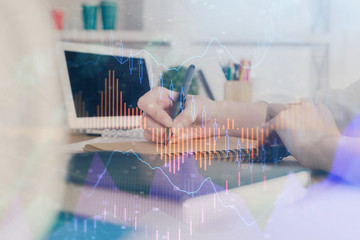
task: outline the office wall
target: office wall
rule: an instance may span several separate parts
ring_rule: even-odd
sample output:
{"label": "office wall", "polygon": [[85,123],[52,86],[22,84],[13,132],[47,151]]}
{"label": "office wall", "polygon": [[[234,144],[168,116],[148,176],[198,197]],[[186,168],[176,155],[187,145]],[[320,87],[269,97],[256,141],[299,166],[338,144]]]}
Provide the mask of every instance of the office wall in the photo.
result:
{"label": "office wall", "polygon": [[[118,5],[121,12],[118,21],[118,29],[133,29],[162,35],[172,40],[172,49],[164,51],[158,48],[150,48],[151,52],[161,62],[170,66],[180,64],[192,57],[203,54],[212,38],[216,37],[227,49],[222,48],[216,43],[211,44],[208,52],[202,59],[206,62],[225,62],[231,60],[226,50],[236,59],[246,58],[252,60],[255,67],[252,72],[252,76],[255,87],[255,95],[256,100],[283,99],[291,99],[310,96],[319,88],[328,87],[344,87],[358,79],[360,75],[360,70],[357,66],[357,59],[360,54],[358,44],[360,35],[359,30],[360,17],[357,13],[360,3],[355,0],[344,1],[338,0],[255,0],[251,1],[243,0],[208,1],[198,0],[177,0],[173,1],[161,0],[145,0],[128,1],[120,0]],[[81,29],[81,3],[92,0],[53,0],[51,5],[64,8],[67,14],[66,27],[71,28]],[[131,19],[141,19],[142,23],[132,26],[126,21],[131,14]],[[269,98],[269,94],[278,95],[273,98]],[[214,70],[209,67],[208,71]]]}
{"label": "office wall", "polygon": [[[217,53],[218,59],[212,58],[220,63],[233,62],[232,58],[251,60],[254,66],[251,76],[254,86],[254,99],[270,101],[293,101],[301,97],[310,97],[323,83],[324,73],[319,75],[314,67],[313,58],[318,59],[326,52],[327,44],[324,37],[327,33],[326,21],[321,20],[319,25],[314,30],[314,22],[317,18],[318,6],[314,1],[267,1],[263,0],[247,1],[187,1],[186,9],[190,14],[192,25],[191,31],[188,38],[190,43],[189,48],[183,51],[183,55],[201,55],[207,47],[210,40],[216,38],[225,47],[221,47],[216,41],[209,47]],[[319,71],[324,72],[326,68]]]}
{"label": "office wall", "polygon": [[339,88],[346,86],[355,81],[360,79],[360,72],[359,63],[360,49],[359,45],[360,41],[360,17],[359,12],[360,6],[360,2],[355,0],[349,0],[345,2],[340,0],[332,0],[331,17],[331,30],[329,38],[331,43],[330,60],[330,80],[331,86]]}
{"label": "office wall", "polygon": [[[117,15],[117,19],[116,24],[118,29],[129,30],[140,30],[144,29],[143,12],[144,0],[134,0],[130,1],[124,0],[117,0],[118,4]],[[96,5],[100,3],[100,0],[51,0],[50,5],[55,8],[60,8],[64,10],[65,15],[65,19],[64,24],[66,29],[82,29],[83,26],[81,13],[82,9],[82,4],[87,4]],[[98,15],[97,24],[100,29],[101,27],[101,15],[99,10]]]}

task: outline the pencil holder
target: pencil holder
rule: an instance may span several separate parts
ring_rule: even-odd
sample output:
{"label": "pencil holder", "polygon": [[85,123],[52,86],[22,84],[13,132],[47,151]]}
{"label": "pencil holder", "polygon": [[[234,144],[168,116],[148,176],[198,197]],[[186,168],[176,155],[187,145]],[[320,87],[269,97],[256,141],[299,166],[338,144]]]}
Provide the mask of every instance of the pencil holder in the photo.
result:
{"label": "pencil holder", "polygon": [[252,86],[251,82],[239,81],[228,81],[226,82],[225,83],[225,100],[228,101],[248,102],[252,102]]}

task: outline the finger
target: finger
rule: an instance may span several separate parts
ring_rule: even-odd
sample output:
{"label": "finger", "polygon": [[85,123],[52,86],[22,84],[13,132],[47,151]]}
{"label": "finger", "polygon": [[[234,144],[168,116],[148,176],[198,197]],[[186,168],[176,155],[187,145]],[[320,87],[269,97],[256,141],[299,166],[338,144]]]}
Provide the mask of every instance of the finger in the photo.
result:
{"label": "finger", "polygon": [[193,123],[193,118],[191,115],[191,109],[190,107],[186,107],[175,119],[173,123],[172,128],[177,128],[181,129],[185,127],[190,127]]}
{"label": "finger", "polygon": [[159,128],[157,129],[153,129],[144,131],[144,138],[148,141],[156,142],[158,143],[162,143],[167,142],[167,137],[166,128]]}
{"label": "finger", "polygon": [[176,99],[178,99],[179,94],[180,93],[168,90],[167,90],[166,94],[163,94],[163,96],[160,96],[160,99],[158,103],[162,108],[167,108],[167,109],[172,107],[176,101]]}
{"label": "finger", "polygon": [[157,142],[163,143],[166,141],[168,141],[168,132],[167,132],[169,128],[167,128],[154,120],[154,119],[151,118],[153,117],[147,116],[147,129],[144,130],[153,136],[152,135],[154,131],[154,141],[159,141]]}
{"label": "finger", "polygon": [[156,87],[155,89],[151,90],[151,98],[154,99],[161,108],[166,109],[170,108],[173,104],[175,100],[176,98],[177,100],[179,92],[171,91],[169,89],[162,87]]}
{"label": "finger", "polygon": [[266,135],[266,137],[264,143],[266,145],[279,145],[283,144],[282,137],[281,139],[282,131],[284,130],[281,125],[277,123],[279,123],[281,118],[280,113],[274,118],[267,122],[264,126],[263,132],[264,131]]}
{"label": "finger", "polygon": [[268,105],[267,110],[267,121],[271,120],[273,118],[282,111],[286,109],[287,106],[284,104],[272,103]]}
{"label": "finger", "polygon": [[283,129],[283,126],[287,124],[283,122],[285,121],[285,119],[284,117],[288,111],[289,110],[286,110],[279,113],[279,114],[267,122],[265,124],[263,130],[264,128],[264,132],[268,132],[270,136],[271,134],[271,133],[278,130]]}
{"label": "finger", "polygon": [[144,111],[144,112],[150,116],[157,122],[158,122],[164,126],[169,127],[172,125],[172,120],[168,113],[161,107],[157,104],[156,100],[156,96],[152,98],[153,94],[149,93],[147,93],[139,99],[138,103],[138,107]]}
{"label": "finger", "polygon": [[166,127],[162,125],[158,122],[154,120],[151,116],[147,116],[146,119],[146,129],[144,130],[150,130],[160,128],[164,128]]}
{"label": "finger", "polygon": [[275,120],[276,122],[275,118],[277,117],[273,118],[264,124],[263,129],[264,134],[265,132],[265,138],[267,139],[272,135],[275,130],[276,132],[275,125]]}
{"label": "finger", "polygon": [[278,116],[275,117],[268,121],[264,124],[264,129],[268,129],[275,130],[275,124],[276,126],[275,122],[276,124],[276,118],[278,118]]}

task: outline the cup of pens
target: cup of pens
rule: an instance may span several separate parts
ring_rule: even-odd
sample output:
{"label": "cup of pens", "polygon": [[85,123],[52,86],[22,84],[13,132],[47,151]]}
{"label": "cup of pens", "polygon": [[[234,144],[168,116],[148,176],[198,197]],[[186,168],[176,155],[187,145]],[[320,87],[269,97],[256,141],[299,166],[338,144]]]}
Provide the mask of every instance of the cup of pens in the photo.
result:
{"label": "cup of pens", "polygon": [[251,66],[251,61],[245,60],[241,60],[240,62],[236,63],[229,63],[225,65],[222,66],[222,69],[224,73],[226,80],[231,81],[242,81],[247,82],[249,81]]}
{"label": "cup of pens", "polygon": [[245,60],[241,60],[240,62],[234,63],[229,63],[221,67],[223,71],[226,79],[225,86],[225,100],[230,101],[251,102],[252,98],[252,84],[250,80],[251,61]]}

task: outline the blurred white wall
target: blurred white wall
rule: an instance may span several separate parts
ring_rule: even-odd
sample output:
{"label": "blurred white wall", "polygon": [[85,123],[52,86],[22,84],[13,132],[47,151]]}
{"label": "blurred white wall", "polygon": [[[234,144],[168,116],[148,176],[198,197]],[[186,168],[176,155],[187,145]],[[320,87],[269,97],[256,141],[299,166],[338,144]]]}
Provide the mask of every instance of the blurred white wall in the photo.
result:
{"label": "blurred white wall", "polygon": [[[309,97],[320,88],[332,87],[340,88],[345,87],[359,78],[360,71],[357,65],[357,58],[360,50],[357,46],[360,35],[359,20],[360,3],[355,0],[345,1],[335,0],[255,0],[251,1],[241,0],[201,0],[169,1],[165,0],[125,1],[120,0],[118,5],[124,13],[119,17],[119,21],[125,21],[124,16],[134,15],[133,17],[142,21],[142,31],[155,35],[160,33],[172,40],[172,49],[164,51],[155,47],[148,49],[158,60],[170,66],[180,64],[189,58],[203,54],[210,40],[215,37],[224,45],[234,58],[239,60],[244,58],[251,60],[256,67],[252,71],[252,76],[254,83],[254,96],[256,100],[285,101],[302,97]],[[91,0],[76,1],[64,0],[53,0],[52,4],[57,7],[62,7],[67,15],[66,20],[67,28],[81,29],[81,3],[95,1]],[[203,62],[213,66],[215,61],[224,63],[231,60],[226,51],[214,43],[210,47],[207,55],[202,58]],[[119,23],[119,29],[128,29],[123,24]],[[277,95],[274,99],[269,95]],[[212,67],[205,70],[212,71]]]}
{"label": "blurred white wall", "polygon": [[0,52],[2,57],[0,61],[0,192],[0,239],[43,239],[53,224],[61,205],[63,189],[65,184],[64,177],[67,158],[60,153],[59,145],[63,145],[65,119],[58,79],[58,74],[55,59],[56,42],[52,28],[50,15],[45,7],[45,1],[41,0],[31,1],[21,0],[17,1],[0,1]]}
{"label": "blurred white wall", "polygon": [[345,2],[340,0],[332,0],[331,14],[331,18],[330,22],[331,24],[330,41],[331,45],[330,58],[330,80],[331,86],[339,88],[346,86],[360,78],[359,58],[360,54],[360,17],[359,13],[360,9],[360,2],[355,0],[349,0]]}

